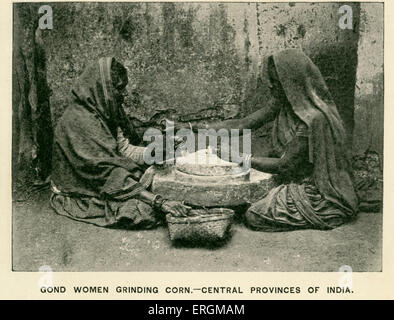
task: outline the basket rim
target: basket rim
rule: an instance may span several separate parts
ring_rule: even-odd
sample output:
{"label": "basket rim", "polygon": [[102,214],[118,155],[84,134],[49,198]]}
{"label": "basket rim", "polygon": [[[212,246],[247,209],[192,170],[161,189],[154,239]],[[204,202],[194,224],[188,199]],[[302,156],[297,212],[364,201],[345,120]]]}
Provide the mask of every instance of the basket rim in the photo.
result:
{"label": "basket rim", "polygon": [[234,212],[222,212],[224,213],[216,214],[206,214],[197,216],[179,217],[174,217],[170,214],[167,214],[166,217],[167,222],[173,224],[187,224],[200,223],[214,221],[227,220],[231,219],[234,215]]}
{"label": "basket rim", "polygon": [[229,208],[216,207],[212,207],[210,208],[192,208],[191,211],[195,211],[200,212],[198,211],[205,212],[207,213],[203,214],[199,214],[202,215],[209,215],[213,216],[214,215],[226,214],[234,213],[234,210]]}

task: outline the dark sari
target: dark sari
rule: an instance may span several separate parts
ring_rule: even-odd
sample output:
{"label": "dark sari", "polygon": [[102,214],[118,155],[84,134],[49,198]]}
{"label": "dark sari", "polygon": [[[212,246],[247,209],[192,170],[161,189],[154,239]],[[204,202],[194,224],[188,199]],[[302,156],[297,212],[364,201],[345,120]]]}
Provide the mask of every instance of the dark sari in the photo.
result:
{"label": "dark sari", "polygon": [[117,131],[119,127],[133,143],[136,136],[125,115],[122,107],[115,102],[111,77],[111,65],[115,60],[111,58],[103,58],[87,67],[76,83],[72,92],[74,96],[74,103],[68,106],[56,125],[53,154],[52,189],[51,205],[58,214],[64,215],[73,219],[107,227],[121,225],[132,228],[152,228],[159,222],[152,208],[147,204],[139,200],[137,196],[147,186],[140,183],[139,178],[144,168],[119,153],[117,146]]}
{"label": "dark sari", "polygon": [[308,149],[304,163],[283,173],[282,177],[283,183],[269,192],[267,196],[251,206],[246,214],[247,225],[254,229],[268,231],[279,231],[303,228],[330,229],[340,225],[354,217],[357,211],[357,198],[353,185],[348,151],[345,144],[345,131],[339,114],[323,78],[319,70],[313,63],[302,51],[292,49],[283,51],[273,55],[274,64],[282,87],[287,98],[287,102],[282,107],[275,120],[272,135],[272,143],[277,157],[283,156],[289,144],[294,143],[297,137],[302,137],[308,140]]}

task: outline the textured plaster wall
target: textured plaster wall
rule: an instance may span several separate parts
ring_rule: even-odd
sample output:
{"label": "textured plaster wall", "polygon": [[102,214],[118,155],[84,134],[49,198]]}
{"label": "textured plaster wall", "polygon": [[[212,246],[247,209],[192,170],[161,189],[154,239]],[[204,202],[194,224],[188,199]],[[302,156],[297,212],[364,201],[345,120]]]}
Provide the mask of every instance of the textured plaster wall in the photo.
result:
{"label": "textured plaster wall", "polygon": [[[222,5],[197,5],[164,3],[160,4],[120,4],[81,3],[72,5],[66,4],[55,4],[54,9],[54,21],[60,23],[48,35],[48,72],[53,91],[52,101],[56,118],[69,102],[69,92],[74,79],[83,69],[87,63],[103,55],[115,55],[128,67],[130,82],[128,88],[130,96],[127,102],[130,114],[145,123],[154,123],[163,116],[171,117],[184,121],[216,117],[222,118],[235,116],[239,110],[235,106],[242,100],[243,88],[243,65],[235,48],[234,39],[235,30],[227,23],[228,17],[226,7]],[[206,15],[200,17],[201,11],[206,11]]]}
{"label": "textured plaster wall", "polygon": [[[154,125],[164,116],[182,121],[202,121],[215,118],[221,119],[241,116],[263,106],[250,104],[251,96],[255,87],[260,62],[264,56],[285,48],[301,48],[310,56],[320,69],[333,95],[348,130],[350,138],[354,125],[354,92],[357,62],[357,46],[359,42],[360,4],[349,3],[353,9],[353,30],[343,30],[338,27],[340,3],[181,3],[177,4],[171,3],[58,3],[53,4],[54,30],[45,31],[43,36],[47,49],[48,81],[53,93],[51,100],[53,116],[55,121],[70,101],[70,90],[74,79],[80,74],[87,63],[103,55],[114,55],[124,62],[130,72],[129,97],[126,104],[136,126]],[[267,136],[267,126],[255,134],[259,142]]]}
{"label": "textured plaster wall", "polygon": [[[243,30],[237,33],[236,44],[244,61],[251,61],[252,70],[257,70],[259,64],[263,57],[277,51],[289,48],[300,48],[308,55],[320,69],[331,92],[348,131],[349,145],[352,138],[352,133],[354,126],[354,88],[357,64],[357,48],[360,11],[359,3],[345,3],[353,8],[353,29],[339,29],[338,20],[343,15],[338,12],[343,3],[262,3],[238,4],[229,6],[230,21],[236,30]],[[264,127],[259,135],[267,136],[267,131]],[[257,108],[262,106],[252,106],[252,111]],[[258,139],[253,145],[260,144]]]}
{"label": "textured plaster wall", "polygon": [[384,31],[383,10],[383,4],[379,3],[374,3],[370,4],[362,3],[361,10],[360,37],[358,47],[358,62],[355,101],[354,153],[361,154],[368,150],[378,152],[381,156],[383,153],[384,92],[383,65],[384,61],[383,52]]}

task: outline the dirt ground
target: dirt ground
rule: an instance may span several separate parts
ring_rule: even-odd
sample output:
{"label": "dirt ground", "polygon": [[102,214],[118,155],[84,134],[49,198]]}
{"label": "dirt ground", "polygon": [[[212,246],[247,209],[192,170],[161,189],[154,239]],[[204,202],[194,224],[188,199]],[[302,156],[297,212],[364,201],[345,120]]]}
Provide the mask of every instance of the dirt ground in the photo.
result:
{"label": "dirt ground", "polygon": [[360,213],[356,221],[329,231],[306,230],[275,233],[255,232],[238,223],[233,225],[232,238],[223,246],[216,248],[174,247],[169,239],[168,230],[163,227],[147,231],[137,231],[106,229],[75,221],[55,214],[49,205],[49,192],[40,194],[36,199],[23,202],[15,202],[13,206],[13,270],[18,271],[38,271],[41,266],[48,265],[55,271],[322,271],[337,271],[342,265],[349,265],[355,271],[381,271],[382,233],[382,213]]}

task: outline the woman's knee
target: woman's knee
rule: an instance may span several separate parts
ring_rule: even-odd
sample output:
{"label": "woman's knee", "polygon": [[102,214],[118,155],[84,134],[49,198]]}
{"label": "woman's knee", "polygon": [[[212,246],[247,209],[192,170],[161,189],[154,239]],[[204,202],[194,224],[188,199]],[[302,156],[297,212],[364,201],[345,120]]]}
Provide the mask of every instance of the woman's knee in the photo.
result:
{"label": "woman's knee", "polygon": [[263,220],[253,211],[254,210],[248,209],[245,214],[245,225],[248,227],[252,229],[258,229],[263,224]]}

